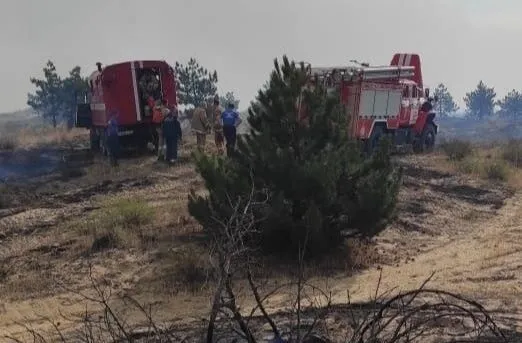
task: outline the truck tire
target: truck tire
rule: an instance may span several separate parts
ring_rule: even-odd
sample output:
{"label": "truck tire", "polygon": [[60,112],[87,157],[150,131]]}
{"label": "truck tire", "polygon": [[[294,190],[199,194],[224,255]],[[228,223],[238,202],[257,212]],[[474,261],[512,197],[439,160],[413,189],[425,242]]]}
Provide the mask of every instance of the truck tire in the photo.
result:
{"label": "truck tire", "polygon": [[414,150],[416,153],[431,152],[433,151],[435,144],[436,137],[436,133],[435,126],[431,123],[427,123],[422,133],[414,145]]}

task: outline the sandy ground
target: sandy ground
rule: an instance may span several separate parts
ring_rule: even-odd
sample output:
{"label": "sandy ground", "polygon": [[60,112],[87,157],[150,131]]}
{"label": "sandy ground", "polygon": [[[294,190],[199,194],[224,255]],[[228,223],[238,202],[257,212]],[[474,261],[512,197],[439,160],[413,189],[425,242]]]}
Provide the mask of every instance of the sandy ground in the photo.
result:
{"label": "sandy ground", "polygon": [[[18,337],[26,336],[27,331],[20,323],[44,331],[51,328],[50,320],[59,322],[63,331],[74,326],[68,319],[82,316],[87,309],[96,310],[96,304],[87,302],[77,292],[93,294],[88,272],[91,264],[95,275],[109,280],[115,295],[131,295],[143,303],[155,303],[157,321],[182,325],[197,322],[208,315],[210,300],[208,291],[190,292],[175,285],[168,274],[177,250],[192,246],[197,239],[197,224],[187,215],[186,202],[189,188],[202,189],[202,184],[189,163],[183,161],[175,167],[158,166],[153,157],[131,158],[123,162],[118,171],[112,170],[105,162],[93,157],[87,165],[83,156],[79,165],[70,160],[66,170],[9,187],[15,198],[9,209],[0,212],[0,332]],[[332,292],[335,303],[346,303],[348,293],[352,301],[369,301],[382,275],[380,288],[398,291],[416,288],[434,272],[430,286],[459,292],[482,301],[492,309],[502,308],[513,317],[521,307],[522,243],[522,193],[510,190],[506,185],[481,181],[447,172],[437,166],[437,157],[426,155],[400,158],[405,167],[404,189],[400,193],[399,218],[375,240],[379,258],[367,269],[355,274],[350,269],[327,278],[312,277],[312,281]],[[93,238],[85,232],[84,225],[108,198],[140,198],[156,209],[156,218],[144,234],[156,238],[149,243],[134,242],[130,234],[126,247],[91,252]],[[286,307],[292,294],[280,294],[270,299],[268,306],[272,312]],[[141,321],[133,312],[128,312],[129,321]],[[247,309],[252,301],[243,299],[243,307]],[[187,155],[190,147],[182,152]]]}

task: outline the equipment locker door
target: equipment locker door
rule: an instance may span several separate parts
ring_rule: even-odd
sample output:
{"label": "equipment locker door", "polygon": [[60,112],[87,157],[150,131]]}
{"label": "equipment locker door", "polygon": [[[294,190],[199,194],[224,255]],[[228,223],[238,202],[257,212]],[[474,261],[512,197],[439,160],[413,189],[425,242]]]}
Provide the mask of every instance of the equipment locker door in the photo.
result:
{"label": "equipment locker door", "polygon": [[77,105],[77,107],[75,119],[75,127],[82,128],[91,128],[92,124],[92,115],[91,108],[89,103],[82,103]]}
{"label": "equipment locker door", "polygon": [[417,87],[413,85],[410,101],[410,119],[409,124],[412,125],[416,123],[418,117],[420,106],[419,96]]}
{"label": "equipment locker door", "polygon": [[401,103],[401,108],[399,118],[399,124],[406,125],[404,124],[409,124],[410,118],[411,87],[408,85],[404,85]]}

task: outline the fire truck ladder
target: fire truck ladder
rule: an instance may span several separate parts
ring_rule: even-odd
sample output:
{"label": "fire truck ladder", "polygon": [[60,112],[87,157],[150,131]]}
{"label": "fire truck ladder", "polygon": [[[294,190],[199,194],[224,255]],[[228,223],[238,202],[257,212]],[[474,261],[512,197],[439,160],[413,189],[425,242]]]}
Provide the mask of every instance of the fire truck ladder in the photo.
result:
{"label": "fire truck ladder", "polygon": [[364,81],[375,80],[409,78],[414,76],[415,67],[411,66],[390,66],[368,67],[340,66],[334,66],[332,67],[314,67],[310,68],[310,75],[321,80],[330,79],[333,81],[350,80],[354,78],[359,78]]}

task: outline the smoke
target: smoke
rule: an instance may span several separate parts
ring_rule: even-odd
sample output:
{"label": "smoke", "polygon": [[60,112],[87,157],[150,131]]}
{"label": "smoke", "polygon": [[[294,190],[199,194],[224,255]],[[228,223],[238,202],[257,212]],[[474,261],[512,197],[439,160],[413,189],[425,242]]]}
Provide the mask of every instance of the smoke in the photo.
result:
{"label": "smoke", "polygon": [[479,120],[466,117],[459,117],[437,118],[436,122],[439,126],[438,138],[439,142],[443,140],[458,139],[466,140],[475,143],[486,143],[507,141],[511,139],[522,139],[522,119],[510,118],[495,116]]}

